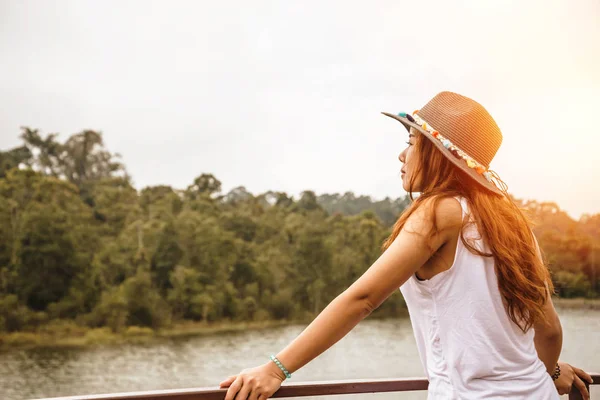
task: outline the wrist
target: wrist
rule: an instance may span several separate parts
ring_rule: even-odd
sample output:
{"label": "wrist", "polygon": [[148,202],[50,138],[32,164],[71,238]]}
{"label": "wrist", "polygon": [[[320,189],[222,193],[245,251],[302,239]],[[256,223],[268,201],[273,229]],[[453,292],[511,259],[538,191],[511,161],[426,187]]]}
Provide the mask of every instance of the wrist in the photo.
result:
{"label": "wrist", "polygon": [[561,371],[561,367],[560,369],[559,363],[556,363],[556,365],[554,369],[552,374],[551,375],[553,381],[555,381],[560,377]]}
{"label": "wrist", "polygon": [[283,372],[274,362],[270,360],[264,365],[268,372],[274,375],[278,378],[283,382],[286,378],[285,374]]}

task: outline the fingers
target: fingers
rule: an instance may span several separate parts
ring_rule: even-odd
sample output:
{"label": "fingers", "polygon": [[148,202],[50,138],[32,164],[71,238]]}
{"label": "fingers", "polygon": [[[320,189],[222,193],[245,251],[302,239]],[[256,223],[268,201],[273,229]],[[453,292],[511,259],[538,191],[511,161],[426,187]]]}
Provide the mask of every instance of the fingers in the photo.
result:
{"label": "fingers", "polygon": [[251,389],[251,385],[246,382],[242,381],[242,385],[240,390],[235,398],[235,400],[248,400]]}
{"label": "fingers", "polygon": [[230,376],[226,379],[220,383],[220,388],[225,388],[230,386],[236,378],[236,375],[232,375],[234,376]]}
{"label": "fingers", "polygon": [[252,390],[248,397],[248,400],[258,400],[258,391],[256,389],[252,389]]}
{"label": "fingers", "polygon": [[226,393],[225,399],[223,400],[233,400],[237,397],[236,396],[242,387],[243,382],[241,376],[238,376],[231,385]]}
{"label": "fingers", "polygon": [[590,399],[588,390],[584,382],[577,376],[576,377],[575,375],[573,384],[580,392],[584,400],[588,400]]}
{"label": "fingers", "polygon": [[593,380],[591,376],[580,368],[573,367],[573,369],[579,378],[584,379],[589,383],[592,384],[593,382]]}
{"label": "fingers", "polygon": [[268,400],[268,396],[265,394],[261,394],[258,398],[257,400]]}

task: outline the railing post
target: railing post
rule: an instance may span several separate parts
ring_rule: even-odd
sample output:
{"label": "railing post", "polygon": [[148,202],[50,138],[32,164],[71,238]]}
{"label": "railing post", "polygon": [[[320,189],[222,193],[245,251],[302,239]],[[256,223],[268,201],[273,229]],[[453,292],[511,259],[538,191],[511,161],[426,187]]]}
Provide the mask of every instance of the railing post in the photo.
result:
{"label": "railing post", "polygon": [[[569,394],[569,400],[583,400],[582,394],[581,393],[578,388],[576,388],[573,384],[571,392]],[[589,394],[590,387],[589,389],[589,383],[584,381],[584,383]]]}

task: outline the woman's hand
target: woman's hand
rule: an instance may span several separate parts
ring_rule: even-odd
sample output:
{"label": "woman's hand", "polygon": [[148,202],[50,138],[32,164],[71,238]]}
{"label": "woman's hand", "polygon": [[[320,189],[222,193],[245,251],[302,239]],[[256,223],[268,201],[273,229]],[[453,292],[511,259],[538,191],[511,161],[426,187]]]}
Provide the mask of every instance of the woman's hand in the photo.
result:
{"label": "woman's hand", "polygon": [[243,370],[240,374],[231,376],[219,384],[221,389],[229,387],[224,400],[265,400],[271,397],[279,388],[285,379],[285,375],[273,362],[269,362],[261,366],[250,369]]}
{"label": "woman's hand", "polygon": [[591,384],[593,381],[590,375],[578,368],[571,366],[570,364],[559,362],[560,372],[560,376],[554,382],[559,394],[562,395],[570,393],[573,385],[580,391],[584,400],[589,400],[590,398],[588,390],[585,385],[584,380]]}

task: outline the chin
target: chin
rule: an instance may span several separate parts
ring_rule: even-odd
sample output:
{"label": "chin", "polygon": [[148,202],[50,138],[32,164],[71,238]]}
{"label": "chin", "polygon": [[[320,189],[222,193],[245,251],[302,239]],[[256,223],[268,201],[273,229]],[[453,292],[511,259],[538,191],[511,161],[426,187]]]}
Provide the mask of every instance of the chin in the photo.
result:
{"label": "chin", "polygon": [[[410,189],[411,189],[408,181],[407,182],[405,178],[403,181],[402,187],[403,189],[406,193],[410,193],[411,192]],[[412,186],[412,192],[413,194],[418,193],[420,193],[420,188]]]}

